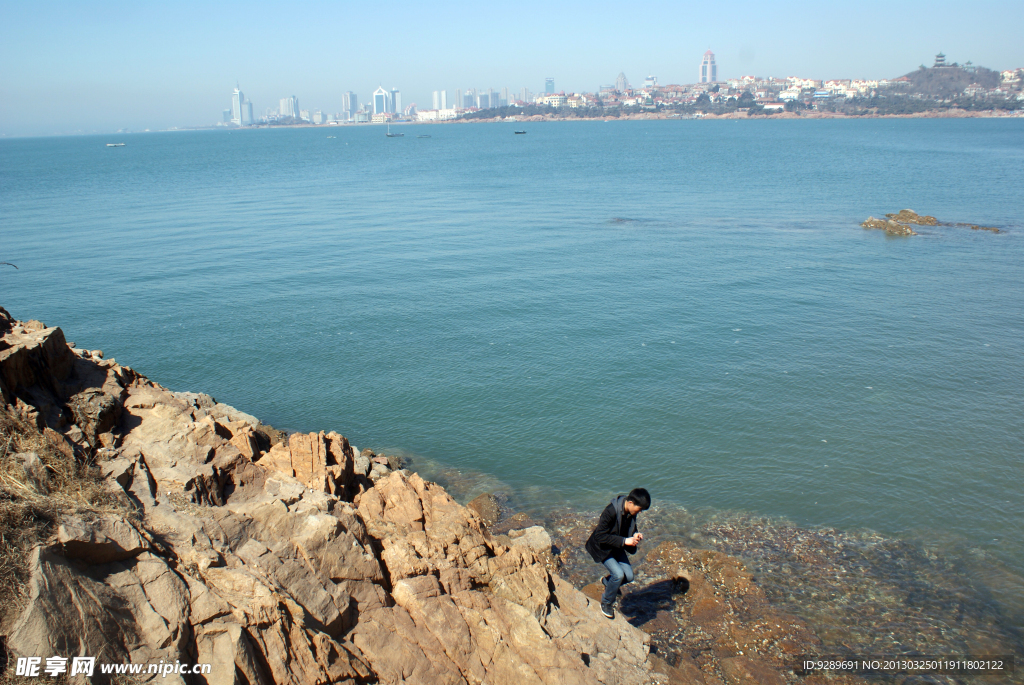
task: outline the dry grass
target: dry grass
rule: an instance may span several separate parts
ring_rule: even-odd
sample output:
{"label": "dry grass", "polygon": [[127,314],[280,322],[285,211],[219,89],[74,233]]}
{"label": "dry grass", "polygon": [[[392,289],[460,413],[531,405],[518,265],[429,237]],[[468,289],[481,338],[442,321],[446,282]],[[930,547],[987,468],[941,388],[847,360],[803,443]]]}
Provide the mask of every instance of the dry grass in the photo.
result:
{"label": "dry grass", "polygon": [[[0,410],[0,623],[6,623],[18,610],[24,598],[24,588],[28,572],[27,559],[32,548],[53,535],[63,515],[87,512],[116,512],[122,515],[131,515],[134,511],[128,501],[105,488],[100,470],[95,464],[78,460],[66,444],[39,432],[36,428],[6,411]],[[17,454],[35,452],[42,463],[44,475],[39,482],[30,477]]]}

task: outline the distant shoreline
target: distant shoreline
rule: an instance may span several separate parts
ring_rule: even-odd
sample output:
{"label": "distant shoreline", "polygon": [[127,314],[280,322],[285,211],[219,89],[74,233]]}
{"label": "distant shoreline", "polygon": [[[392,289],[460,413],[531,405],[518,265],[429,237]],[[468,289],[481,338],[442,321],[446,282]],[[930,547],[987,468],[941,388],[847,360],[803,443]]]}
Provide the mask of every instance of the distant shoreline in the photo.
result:
{"label": "distant shoreline", "polygon": [[670,113],[645,112],[618,116],[576,118],[542,115],[520,118],[514,121],[499,118],[481,119],[461,119],[439,122],[407,122],[416,124],[421,123],[519,123],[555,121],[624,121],[647,120],[716,120],[725,119],[740,120],[775,119],[909,119],[932,118],[1024,118],[1024,113],[1013,111],[986,111],[947,110],[904,114],[873,114],[855,115],[833,112],[782,112],[750,116],[745,112],[732,112],[725,114],[708,114],[700,116],[687,116]]}
{"label": "distant shoreline", "polygon": [[[1024,118],[1024,111],[972,111],[955,109],[951,110],[898,114],[874,114],[852,115],[835,112],[782,112],[749,116],[746,112],[735,112],[697,116],[663,112],[644,112],[627,114],[620,116],[588,117],[565,117],[554,115],[534,115],[513,119],[499,117],[429,121],[412,121],[390,122],[396,126],[414,125],[504,123],[515,124],[548,122],[587,121],[603,122],[659,120],[729,120],[798,119],[884,119],[979,118]],[[294,124],[282,126],[259,125],[246,128],[263,129],[312,128],[330,130],[355,126],[385,126],[379,123],[361,122],[338,124]]]}

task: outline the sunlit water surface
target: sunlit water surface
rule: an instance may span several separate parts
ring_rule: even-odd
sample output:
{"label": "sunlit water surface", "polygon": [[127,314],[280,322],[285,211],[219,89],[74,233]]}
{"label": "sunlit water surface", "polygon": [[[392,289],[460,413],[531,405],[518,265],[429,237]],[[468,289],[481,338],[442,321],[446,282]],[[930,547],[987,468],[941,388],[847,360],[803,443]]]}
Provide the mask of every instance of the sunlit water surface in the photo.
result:
{"label": "sunlit water surface", "polygon": [[[917,542],[986,573],[1007,622],[1017,621],[1024,561],[1022,476],[1024,425],[1024,119],[959,120],[578,122],[527,125],[528,135],[512,135],[518,124],[407,126],[405,138],[386,138],[381,127],[199,132],[0,141],[0,260],[19,265],[0,271],[0,303],[18,317],[60,325],[79,346],[98,348],[172,389],[205,391],[282,429],[340,429],[357,445],[412,453],[426,469],[481,473],[478,489],[507,489],[522,508],[599,507],[614,493],[643,484],[665,505]],[[1000,234],[951,227],[921,228],[917,237],[896,239],[857,226],[863,219],[908,207],[947,220],[998,226]]]}

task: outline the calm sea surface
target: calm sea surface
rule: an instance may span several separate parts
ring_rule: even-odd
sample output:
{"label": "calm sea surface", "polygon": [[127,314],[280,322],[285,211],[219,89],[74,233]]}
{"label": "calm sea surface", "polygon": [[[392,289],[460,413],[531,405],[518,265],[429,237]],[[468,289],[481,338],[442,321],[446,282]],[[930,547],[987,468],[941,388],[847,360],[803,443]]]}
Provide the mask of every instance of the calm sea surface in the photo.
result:
{"label": "calm sea surface", "polygon": [[[528,136],[513,136],[514,124],[409,126],[404,138],[388,139],[380,127],[177,133],[0,141],[0,258],[21,268],[0,267],[0,303],[18,317],[60,325],[78,345],[99,349],[173,389],[204,391],[281,429],[342,431],[358,446],[406,450],[428,463],[483,472],[533,505],[599,507],[615,492],[645,485],[658,501],[925,540],[1021,575],[1024,566],[1024,119],[955,120],[577,122],[526,125]],[[919,237],[895,239],[857,226],[865,217],[903,209],[1005,229],[1003,234],[922,226]]]}

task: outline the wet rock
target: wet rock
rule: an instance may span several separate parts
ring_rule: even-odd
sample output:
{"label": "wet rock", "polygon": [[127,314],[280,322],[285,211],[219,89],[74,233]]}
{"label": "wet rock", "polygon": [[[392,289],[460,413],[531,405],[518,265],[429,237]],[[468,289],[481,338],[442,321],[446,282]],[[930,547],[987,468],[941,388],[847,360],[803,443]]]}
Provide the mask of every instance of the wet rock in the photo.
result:
{"label": "wet rock", "polygon": [[975,230],[982,230],[1000,234],[1000,229],[993,227],[987,227],[969,223],[946,223],[939,221],[935,216],[919,215],[911,209],[904,209],[897,213],[887,213],[885,219],[878,219],[870,217],[860,225],[866,229],[880,229],[891,235],[908,236],[917,234],[911,227],[912,225],[935,226],[952,226],[965,227]]}
{"label": "wet rock", "polygon": [[911,209],[904,209],[895,214],[891,213],[885,215],[888,219],[904,224],[909,224],[933,226],[941,224],[934,216],[923,215],[919,215]]}
{"label": "wet rock", "polygon": [[903,236],[918,235],[909,226],[890,219],[877,219],[870,217],[860,225],[866,229],[880,229],[891,235]]}
{"label": "wet rock", "polygon": [[468,507],[473,510],[488,527],[492,526],[497,522],[500,515],[500,510],[497,498],[487,492],[478,496],[468,503]]}

